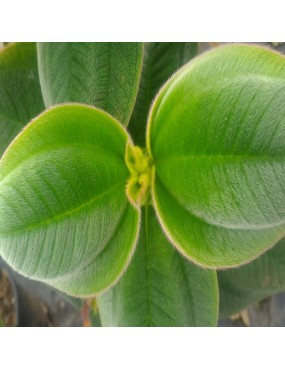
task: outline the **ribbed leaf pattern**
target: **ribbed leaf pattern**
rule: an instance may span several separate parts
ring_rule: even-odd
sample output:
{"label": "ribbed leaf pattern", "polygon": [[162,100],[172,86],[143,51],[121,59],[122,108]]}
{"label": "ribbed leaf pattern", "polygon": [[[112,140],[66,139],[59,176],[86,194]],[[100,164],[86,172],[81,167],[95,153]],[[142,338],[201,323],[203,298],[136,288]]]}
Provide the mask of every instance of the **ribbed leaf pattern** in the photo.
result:
{"label": "ribbed leaf pattern", "polygon": [[[196,43],[147,43],[144,49],[141,43],[38,43],[24,43],[9,45],[0,52],[0,154],[11,144],[0,161],[0,254],[11,266],[24,275],[47,283],[73,296],[86,297],[97,295],[102,324],[106,326],[210,326],[216,324],[218,312],[217,275],[215,271],[198,268],[192,262],[213,269],[239,266],[255,259],[252,263],[233,270],[219,272],[221,300],[220,314],[223,318],[285,287],[283,280],[285,220],[285,57],[264,48],[245,45],[231,45],[205,53],[184,66],[169,79],[173,73],[197,53]],[[135,170],[129,170],[126,164],[126,149],[132,142],[123,126],[130,122],[129,129],[138,145],[145,146],[145,129],[147,124],[146,152],[136,147]],[[141,225],[140,210],[130,203],[125,193],[130,183],[135,191],[145,187]],[[24,125],[36,116],[34,120],[14,139]],[[46,108],[61,103],[38,116],[44,107],[44,100]]]}
{"label": "ribbed leaf pattern", "polygon": [[251,263],[237,269],[233,269],[218,272],[220,296],[220,317],[225,318],[245,308],[251,304],[257,303],[257,302],[274,294],[276,294],[285,290],[285,240],[283,238],[270,250]]}
{"label": "ribbed leaf pattern", "polygon": [[138,232],[139,212],[128,203],[125,193],[125,186],[128,176],[128,171],[124,161],[125,148],[129,139],[127,134],[117,121],[102,111],[89,107],[75,104],[56,107],[46,112],[33,121],[15,141],[3,157],[0,166],[0,249],[3,256],[16,270],[32,278],[44,281],[70,294],[81,296],[88,296],[105,289],[116,281],[126,267],[133,252]]}
{"label": "ribbed leaf pattern", "polygon": [[37,63],[36,44],[32,43],[13,43],[3,48],[0,52],[0,143],[0,157],[13,139],[28,122],[42,111],[44,110],[44,105],[39,80]]}
{"label": "ribbed leaf pattern", "polygon": [[114,116],[122,123],[127,125],[134,105],[139,85],[143,54],[143,46],[139,43],[38,43],[38,55],[40,78],[44,99],[46,107],[59,103],[72,102],[78,102],[93,105],[104,110]]}
{"label": "ribbed leaf pattern", "polygon": [[146,206],[143,212],[140,237],[134,257],[127,271],[116,286],[99,296],[98,301],[100,311],[101,321],[104,326],[216,326],[218,302],[216,272],[201,269],[190,263],[171,247],[163,233],[156,219],[155,213],[151,206]]}
{"label": "ribbed leaf pattern", "polygon": [[192,59],[197,53],[198,46],[197,43],[159,42],[150,42],[144,44],[144,49],[143,66],[138,94],[128,129],[135,141],[137,145],[145,146],[145,131],[149,109],[154,98],[163,84],[168,80],[171,75],[183,65]]}
{"label": "ribbed leaf pattern", "polygon": [[154,160],[156,178],[153,187],[153,200],[163,226],[175,245],[192,260],[199,264],[211,267],[227,267],[244,263],[256,257],[277,242],[285,234],[285,209],[284,205],[285,189],[285,103],[285,57],[262,48],[242,45],[232,45],[209,52],[197,58],[184,67],[166,84],[157,97],[151,112],[148,125],[148,149]]}

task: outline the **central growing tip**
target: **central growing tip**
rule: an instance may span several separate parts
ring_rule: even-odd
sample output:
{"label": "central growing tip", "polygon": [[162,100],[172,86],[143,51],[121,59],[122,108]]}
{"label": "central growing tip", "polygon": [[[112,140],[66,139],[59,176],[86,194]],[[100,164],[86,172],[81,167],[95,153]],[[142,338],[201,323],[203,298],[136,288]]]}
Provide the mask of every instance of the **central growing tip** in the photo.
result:
{"label": "central growing tip", "polygon": [[130,172],[130,177],[128,181],[126,190],[129,200],[136,205],[142,206],[150,202],[150,190],[152,178],[152,170],[153,172],[152,160],[149,156],[146,151],[137,146],[134,146],[128,143],[126,153],[126,163],[128,168]]}

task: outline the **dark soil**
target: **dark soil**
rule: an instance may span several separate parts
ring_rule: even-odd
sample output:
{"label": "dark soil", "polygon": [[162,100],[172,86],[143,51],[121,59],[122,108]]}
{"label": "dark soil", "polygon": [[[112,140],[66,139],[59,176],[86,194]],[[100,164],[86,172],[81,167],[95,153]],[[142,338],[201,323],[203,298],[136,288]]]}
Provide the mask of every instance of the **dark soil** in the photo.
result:
{"label": "dark soil", "polygon": [[14,294],[12,285],[9,279],[7,272],[1,269],[0,270],[0,326],[6,326],[11,327],[16,326],[16,307]]}

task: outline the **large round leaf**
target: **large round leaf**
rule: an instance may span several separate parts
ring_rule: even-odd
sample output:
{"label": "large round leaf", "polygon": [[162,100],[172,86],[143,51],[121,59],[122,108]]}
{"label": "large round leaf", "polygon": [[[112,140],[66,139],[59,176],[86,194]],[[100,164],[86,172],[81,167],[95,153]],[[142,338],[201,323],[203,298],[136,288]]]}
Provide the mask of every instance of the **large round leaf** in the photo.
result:
{"label": "large round leaf", "polygon": [[240,45],[231,45],[207,53],[195,59],[175,74],[158,95],[154,103],[149,117],[147,139],[148,150],[153,158],[155,169],[155,177],[153,187],[153,199],[160,221],[173,243],[186,255],[197,263],[211,267],[226,267],[244,263],[254,258],[273,245],[284,234],[285,224],[285,58],[277,53],[259,47]]}
{"label": "large round leaf", "polygon": [[133,260],[125,274],[115,286],[98,297],[98,302],[100,313],[101,321],[104,326],[215,326],[217,322],[218,310],[218,293],[216,272],[199,268],[180,255],[176,250],[172,248],[161,229],[151,206],[145,206],[143,210],[140,236]]}
{"label": "large round leaf", "polygon": [[36,118],[14,141],[4,155],[0,163],[0,252],[4,259],[18,271],[29,277],[46,282],[70,294],[81,296],[93,295],[113,284],[123,272],[132,255],[138,233],[139,211],[129,204],[125,194],[125,187],[129,174],[124,161],[125,150],[129,137],[120,124],[107,114],[94,108],[76,104],[54,107]]}

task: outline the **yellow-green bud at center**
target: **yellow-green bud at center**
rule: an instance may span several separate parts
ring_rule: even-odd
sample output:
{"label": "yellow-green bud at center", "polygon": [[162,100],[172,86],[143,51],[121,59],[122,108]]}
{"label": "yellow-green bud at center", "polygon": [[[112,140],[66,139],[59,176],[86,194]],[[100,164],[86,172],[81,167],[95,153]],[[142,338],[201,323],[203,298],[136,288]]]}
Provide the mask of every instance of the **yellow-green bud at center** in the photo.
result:
{"label": "yellow-green bud at center", "polygon": [[150,198],[150,192],[152,172],[152,161],[146,152],[139,147],[128,144],[126,152],[126,163],[128,168],[130,172],[130,177],[128,181],[126,190],[129,200],[133,203],[139,206],[145,205],[149,202]]}

